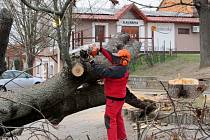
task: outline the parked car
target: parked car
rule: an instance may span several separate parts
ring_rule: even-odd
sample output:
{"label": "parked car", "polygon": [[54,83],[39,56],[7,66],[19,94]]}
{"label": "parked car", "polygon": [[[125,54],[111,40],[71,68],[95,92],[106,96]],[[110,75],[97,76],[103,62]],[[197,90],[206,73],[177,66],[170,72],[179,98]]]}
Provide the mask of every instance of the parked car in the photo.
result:
{"label": "parked car", "polygon": [[[9,90],[13,90],[19,88],[26,88],[30,87],[35,84],[38,84],[44,81],[43,79],[37,77],[33,77],[33,76],[25,72],[16,70],[8,70],[4,72],[0,77],[0,88],[1,86],[0,90],[5,90],[3,91]],[[16,77],[18,78],[15,78]],[[13,79],[14,78],[16,79]],[[14,80],[11,80],[12,79]]]}

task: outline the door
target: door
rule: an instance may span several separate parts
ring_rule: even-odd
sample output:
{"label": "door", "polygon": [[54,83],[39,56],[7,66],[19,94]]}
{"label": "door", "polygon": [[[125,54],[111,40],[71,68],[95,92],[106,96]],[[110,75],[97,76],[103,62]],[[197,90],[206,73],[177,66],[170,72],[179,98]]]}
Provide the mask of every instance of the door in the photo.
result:
{"label": "door", "polygon": [[139,27],[133,26],[123,26],[122,28],[122,32],[127,33],[131,36],[130,37],[139,41]]}
{"label": "door", "polygon": [[103,25],[96,25],[95,28],[95,42],[101,42],[99,41],[105,42],[105,26]]}

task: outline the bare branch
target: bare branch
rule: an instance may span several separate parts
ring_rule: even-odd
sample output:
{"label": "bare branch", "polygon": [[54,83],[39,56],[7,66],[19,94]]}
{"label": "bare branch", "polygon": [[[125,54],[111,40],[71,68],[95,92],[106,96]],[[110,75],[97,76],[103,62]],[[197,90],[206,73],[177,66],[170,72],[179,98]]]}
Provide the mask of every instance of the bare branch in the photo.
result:
{"label": "bare branch", "polygon": [[162,7],[158,6],[149,5],[138,3],[140,2],[136,2],[132,0],[127,0],[135,4],[142,6],[146,8],[159,8],[157,9],[164,8],[168,8],[180,5],[193,6],[195,6],[192,2],[188,3],[186,3],[182,1],[179,3],[172,4],[167,6],[160,6]]}
{"label": "bare branch", "polygon": [[72,3],[74,4],[75,2],[75,0],[66,0],[66,3],[65,1],[63,8],[62,6],[61,11],[55,9],[53,10],[48,8],[50,7],[47,8],[35,6],[31,5],[28,1],[27,3],[27,0],[21,0],[26,6],[36,11],[39,11],[48,13],[59,16],[60,18],[64,18],[63,17],[69,5]]}
{"label": "bare branch", "polygon": [[[58,11],[55,11],[48,8],[50,7],[46,8],[42,7],[37,7],[32,5],[28,2],[26,1],[28,0],[21,0],[21,2],[22,2],[28,7],[36,11],[40,11],[53,14],[60,16],[62,15],[62,13]],[[71,0],[67,0],[69,1]]]}

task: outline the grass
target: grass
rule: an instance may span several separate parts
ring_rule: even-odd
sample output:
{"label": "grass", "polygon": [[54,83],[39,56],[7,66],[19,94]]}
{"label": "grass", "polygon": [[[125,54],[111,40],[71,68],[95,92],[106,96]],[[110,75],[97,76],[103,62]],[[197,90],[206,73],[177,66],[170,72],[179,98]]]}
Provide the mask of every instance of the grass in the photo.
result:
{"label": "grass", "polygon": [[199,62],[200,60],[200,54],[178,54],[177,56],[177,60],[179,60],[189,62]]}
{"label": "grass", "polygon": [[199,66],[200,56],[199,54],[176,54],[178,55],[168,56],[168,54],[165,58],[165,62],[160,62],[156,63],[152,66],[148,65],[143,58],[143,57],[140,58],[134,66],[135,67],[131,73],[132,75],[147,76],[153,76],[170,77],[176,77],[178,73],[180,73],[184,75],[185,73],[189,73],[198,69]]}

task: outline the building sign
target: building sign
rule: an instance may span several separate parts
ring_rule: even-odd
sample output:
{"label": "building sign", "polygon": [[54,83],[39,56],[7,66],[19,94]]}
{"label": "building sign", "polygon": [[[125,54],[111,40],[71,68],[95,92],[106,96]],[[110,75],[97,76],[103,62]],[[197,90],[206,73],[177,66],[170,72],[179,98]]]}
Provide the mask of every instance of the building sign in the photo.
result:
{"label": "building sign", "polygon": [[123,26],[137,26],[144,25],[144,22],[142,20],[132,19],[120,19],[118,23],[118,25]]}
{"label": "building sign", "polygon": [[128,25],[133,24],[139,25],[138,24],[140,23],[138,21],[128,20],[124,21],[121,22],[124,24],[130,24]]}
{"label": "building sign", "polygon": [[[127,27],[139,27],[135,29],[135,32],[137,33],[133,33],[131,34],[136,34],[136,38],[145,37],[145,27],[144,22],[143,20],[135,19],[119,19],[119,21],[117,21],[117,32],[122,32],[122,28]],[[138,29],[138,33],[137,31]],[[135,38],[135,35],[134,36]]]}

